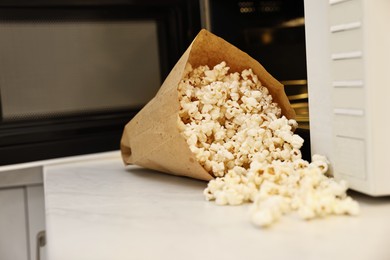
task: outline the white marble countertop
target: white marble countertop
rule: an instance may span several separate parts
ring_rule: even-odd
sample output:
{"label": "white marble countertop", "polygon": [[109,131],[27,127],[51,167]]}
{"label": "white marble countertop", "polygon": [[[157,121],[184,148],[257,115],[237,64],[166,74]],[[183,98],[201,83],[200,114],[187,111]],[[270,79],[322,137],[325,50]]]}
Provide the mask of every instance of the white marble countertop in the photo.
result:
{"label": "white marble countertop", "polygon": [[202,192],[207,182],[168,175],[132,166],[125,169],[117,153],[97,160],[92,157],[84,161],[46,166],[44,170],[45,201],[46,207],[47,257],[51,260],[80,260],[177,259],[225,259],[356,259],[383,260],[390,259],[390,198],[372,198],[358,194],[352,194],[361,204],[361,215],[357,217],[338,216],[306,222],[291,216],[284,217],[280,222],[268,229],[258,229],[250,223],[248,215],[248,205],[240,206],[218,206],[204,200]]}

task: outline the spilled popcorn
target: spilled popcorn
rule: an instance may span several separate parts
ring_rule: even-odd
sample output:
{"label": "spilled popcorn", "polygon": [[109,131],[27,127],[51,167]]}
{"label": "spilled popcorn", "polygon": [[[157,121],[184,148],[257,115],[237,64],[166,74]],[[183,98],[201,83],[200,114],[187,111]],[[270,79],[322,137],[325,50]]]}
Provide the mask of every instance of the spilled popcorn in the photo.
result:
{"label": "spilled popcorn", "polygon": [[281,110],[276,103],[272,102],[272,97],[250,68],[240,72],[229,73],[229,68],[224,61],[211,69],[207,66],[201,66],[193,69],[188,63],[185,74],[178,86],[180,104],[181,108],[179,112],[179,128],[187,143],[201,165],[216,178],[210,181],[204,193],[207,200],[213,200],[220,205],[239,205],[245,203],[252,203],[250,210],[252,223],[260,227],[268,226],[277,221],[285,214],[295,212],[302,218],[306,220],[333,214],[344,214],[355,215],[359,213],[359,205],[346,195],[347,185],[343,180],[339,182],[327,176],[328,162],[323,156],[315,155],[310,163],[302,159],[300,148],[304,140],[293,132],[298,123],[281,115]]}

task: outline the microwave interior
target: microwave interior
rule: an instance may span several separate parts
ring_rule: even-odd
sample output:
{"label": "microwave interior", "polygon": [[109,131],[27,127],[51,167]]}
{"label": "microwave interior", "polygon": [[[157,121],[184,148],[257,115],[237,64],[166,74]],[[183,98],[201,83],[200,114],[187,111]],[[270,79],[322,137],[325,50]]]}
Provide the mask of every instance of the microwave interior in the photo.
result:
{"label": "microwave interior", "polygon": [[285,91],[297,115],[296,117],[299,127],[296,132],[306,140],[302,149],[302,155],[305,159],[310,160],[309,112],[306,59],[304,8],[303,0],[255,0],[249,1],[237,0],[233,1],[213,0],[201,0],[202,14],[202,26],[207,29],[230,42],[257,60],[277,79],[285,86]]}

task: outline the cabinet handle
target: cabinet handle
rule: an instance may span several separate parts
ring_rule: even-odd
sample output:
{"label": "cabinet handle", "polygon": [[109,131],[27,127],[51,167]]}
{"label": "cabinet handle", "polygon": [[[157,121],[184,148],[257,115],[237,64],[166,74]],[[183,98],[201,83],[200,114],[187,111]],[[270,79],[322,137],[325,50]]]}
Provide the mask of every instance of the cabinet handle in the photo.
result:
{"label": "cabinet handle", "polygon": [[36,237],[36,260],[41,260],[40,250],[41,248],[42,247],[46,245],[46,234],[44,230],[39,232],[38,233]]}

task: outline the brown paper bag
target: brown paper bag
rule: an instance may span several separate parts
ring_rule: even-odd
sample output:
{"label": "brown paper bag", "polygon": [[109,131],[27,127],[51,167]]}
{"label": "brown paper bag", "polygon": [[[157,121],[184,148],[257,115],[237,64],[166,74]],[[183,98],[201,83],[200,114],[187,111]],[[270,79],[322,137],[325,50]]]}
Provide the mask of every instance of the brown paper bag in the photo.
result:
{"label": "brown paper bag", "polygon": [[176,175],[181,175],[203,180],[209,180],[213,178],[197,161],[195,156],[190,150],[184,138],[180,133],[178,127],[178,112],[180,108],[177,89],[178,84],[182,78],[187,61],[195,68],[201,65],[207,65],[211,68],[224,60],[230,68],[230,72],[240,72],[245,69],[252,68],[253,72],[258,76],[263,85],[267,87],[274,100],[282,108],[282,114],[289,118],[294,118],[295,114],[284,91],[283,85],[270,75],[261,64],[242,51],[220,38],[205,30],[201,30],[192,43],[174,67],[155,96],[125,127],[121,142],[122,157],[125,164],[132,164]]}

